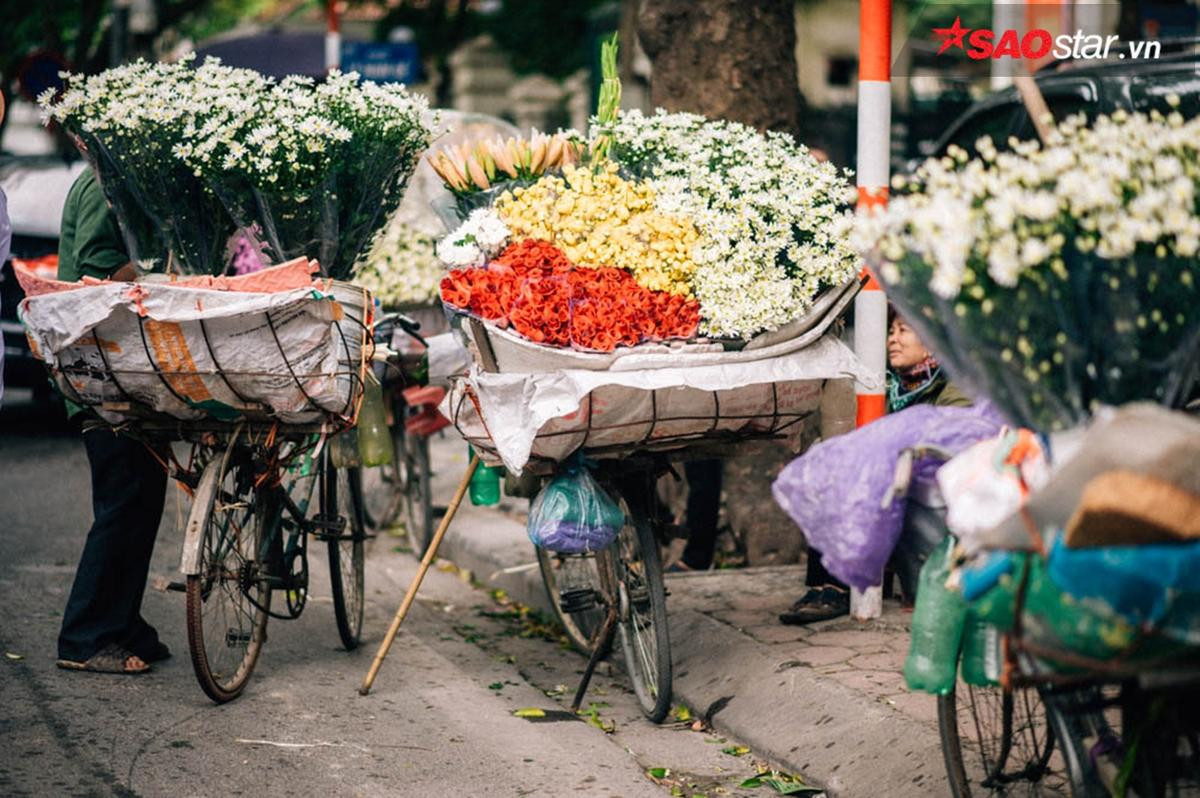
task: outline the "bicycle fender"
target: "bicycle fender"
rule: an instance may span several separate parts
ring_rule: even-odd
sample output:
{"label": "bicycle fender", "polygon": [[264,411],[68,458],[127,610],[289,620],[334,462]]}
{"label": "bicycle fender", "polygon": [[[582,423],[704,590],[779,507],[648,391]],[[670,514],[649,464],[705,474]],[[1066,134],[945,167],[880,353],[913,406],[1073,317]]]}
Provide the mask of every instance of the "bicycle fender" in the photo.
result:
{"label": "bicycle fender", "polygon": [[223,464],[221,459],[216,459],[206,467],[194,495],[186,526],[180,566],[180,572],[186,576],[198,575],[200,571],[201,549],[204,538],[204,531],[213,503],[213,499]]}

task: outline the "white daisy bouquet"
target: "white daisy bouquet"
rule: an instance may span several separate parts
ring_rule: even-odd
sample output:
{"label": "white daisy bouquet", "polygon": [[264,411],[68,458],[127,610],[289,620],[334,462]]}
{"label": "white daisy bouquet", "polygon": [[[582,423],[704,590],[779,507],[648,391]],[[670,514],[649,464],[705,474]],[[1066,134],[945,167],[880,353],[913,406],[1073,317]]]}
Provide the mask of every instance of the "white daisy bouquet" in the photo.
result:
{"label": "white daisy bouquet", "polygon": [[51,90],[38,98],[47,119],[54,119],[83,142],[88,156],[116,213],[131,256],[145,265],[162,265],[169,251],[174,257],[174,268],[186,273],[219,273],[225,266],[225,244],[234,226],[218,199],[193,170],[172,154],[195,124],[198,112],[212,103],[238,102],[248,88],[252,90],[262,83],[261,75],[247,70],[236,70],[209,63],[199,68],[205,79],[204,91],[198,91],[197,73],[190,60],[169,64],[140,61],[92,76],[66,75],[66,87],[60,96]]}
{"label": "white daisy bouquet", "polygon": [[318,85],[308,78],[292,77],[221,104],[214,102],[188,131],[174,153],[216,191],[240,227],[261,229],[269,258],[281,262],[302,255],[318,259],[325,274],[347,280],[362,250],[396,207],[421,154],[430,145],[432,117],[423,96],[409,94],[403,87],[360,82],[357,73],[333,73]]}
{"label": "white daisy bouquet", "polygon": [[1200,117],[1185,121],[1179,113],[1143,115],[1119,112],[1085,127],[1081,117],[1062,122],[1045,147],[1035,142],[1018,143],[1012,152],[999,153],[987,138],[977,143],[981,157],[971,161],[961,149],[926,164],[881,213],[862,219],[857,232],[858,245],[875,263],[889,295],[967,389],[992,398],[1014,422],[1040,430],[1055,430],[1083,421],[1097,403],[1114,404],[1147,399],[1174,406],[1185,400],[1200,373],[1200,204]]}
{"label": "white daisy bouquet", "polygon": [[773,330],[803,315],[821,289],[842,284],[856,275],[859,257],[849,243],[854,195],[845,173],[816,159],[790,136],[773,132],[764,135],[744,125],[683,113],[660,111],[650,117],[634,111],[620,113],[614,124],[593,126],[594,140],[608,139],[609,157],[653,192],[654,208],[662,214],[688,218],[700,235],[690,252],[696,266],[688,281],[702,308],[701,333],[717,337],[748,338],[762,331]]}
{"label": "white daisy bouquet", "polygon": [[393,218],[375,237],[369,249],[360,259],[355,271],[355,282],[366,288],[386,307],[430,304],[436,300],[443,269],[436,255],[432,238]]}

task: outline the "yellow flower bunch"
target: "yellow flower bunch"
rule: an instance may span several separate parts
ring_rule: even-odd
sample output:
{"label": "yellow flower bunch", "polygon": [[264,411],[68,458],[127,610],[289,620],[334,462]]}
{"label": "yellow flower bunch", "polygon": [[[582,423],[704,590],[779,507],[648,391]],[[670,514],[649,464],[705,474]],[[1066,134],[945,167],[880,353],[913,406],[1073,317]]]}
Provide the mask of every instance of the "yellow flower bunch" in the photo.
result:
{"label": "yellow flower bunch", "polygon": [[691,279],[696,267],[690,252],[700,236],[690,219],[656,212],[653,191],[647,184],[628,181],[618,176],[616,164],[610,163],[598,173],[583,167],[564,166],[565,179],[547,175],[529,187],[502,193],[493,207],[512,232],[514,239],[528,238],[548,240],[560,248],[574,264],[590,267],[610,266],[628,270],[646,288],[692,297]]}

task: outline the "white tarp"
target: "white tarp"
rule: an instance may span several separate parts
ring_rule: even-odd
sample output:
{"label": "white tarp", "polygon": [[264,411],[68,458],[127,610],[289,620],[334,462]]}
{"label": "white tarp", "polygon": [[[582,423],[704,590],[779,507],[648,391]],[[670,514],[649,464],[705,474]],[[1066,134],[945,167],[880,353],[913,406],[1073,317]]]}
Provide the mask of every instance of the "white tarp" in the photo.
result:
{"label": "white tarp", "polygon": [[493,452],[512,472],[520,472],[532,457],[560,461],[580,447],[588,450],[614,446],[647,444],[708,434],[780,431],[797,436],[801,433],[800,419],[819,408],[825,380],[856,379],[873,390],[881,387],[881,375],[871,373],[846,346],[827,334],[803,349],[784,355],[747,361],[744,353],[731,352],[725,362],[718,356],[702,355],[704,365],[690,365],[688,356],[680,356],[676,367],[635,370],[562,370],[534,373],[486,373],[475,368],[464,378],[456,380],[442,408],[469,441]]}
{"label": "white tarp", "polygon": [[[267,410],[288,424],[321,422],[327,414],[353,417],[362,364],[364,290],[334,283],[330,295],[308,288],[270,293],[209,290],[152,282],[97,284],[30,297],[22,303],[21,312],[35,354],[50,364],[66,397],[94,406],[135,401],[177,418],[228,417],[242,410]],[[110,421],[120,421],[122,413],[96,407]]]}

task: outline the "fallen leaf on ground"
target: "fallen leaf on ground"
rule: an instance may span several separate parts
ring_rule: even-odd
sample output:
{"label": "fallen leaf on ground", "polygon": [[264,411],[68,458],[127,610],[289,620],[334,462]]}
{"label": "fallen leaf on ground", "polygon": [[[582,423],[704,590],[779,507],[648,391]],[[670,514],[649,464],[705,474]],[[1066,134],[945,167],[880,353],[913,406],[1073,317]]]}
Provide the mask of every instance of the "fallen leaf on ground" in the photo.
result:
{"label": "fallen leaf on ground", "polygon": [[23,655],[11,652],[5,652],[5,657],[10,660],[19,661],[24,659]]}
{"label": "fallen leaf on ground", "polygon": [[521,718],[545,718],[545,711],[539,708],[522,708],[516,710],[513,712],[514,716]]}
{"label": "fallen leaf on ground", "polygon": [[737,757],[745,756],[743,755],[750,753],[750,749],[745,746],[730,746],[722,749],[722,753]]}

